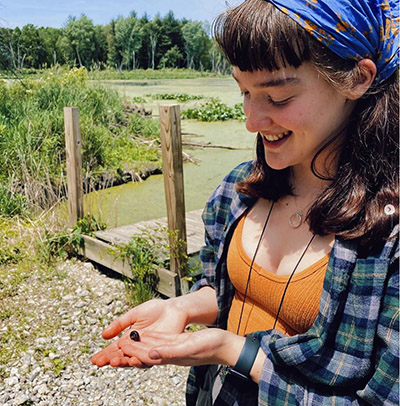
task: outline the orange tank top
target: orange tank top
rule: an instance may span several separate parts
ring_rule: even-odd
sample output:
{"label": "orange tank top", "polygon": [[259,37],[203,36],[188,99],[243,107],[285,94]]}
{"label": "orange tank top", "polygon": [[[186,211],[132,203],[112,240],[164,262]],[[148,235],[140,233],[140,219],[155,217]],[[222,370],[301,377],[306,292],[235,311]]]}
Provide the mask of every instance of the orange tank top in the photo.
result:
{"label": "orange tank top", "polygon": [[[328,254],[306,269],[294,275],[287,290],[276,328],[287,335],[294,335],[307,331],[314,322],[319,310],[320,297],[322,292],[323,283],[330,255]],[[282,276],[266,271],[254,262],[242,318],[239,334],[243,335],[251,332],[272,329],[277,312],[289,275]],[[245,216],[242,216],[235,230],[228,249],[227,264],[229,277],[235,288],[235,294],[228,317],[228,330],[236,333],[243,301],[251,260],[244,251],[242,244],[242,234]]]}

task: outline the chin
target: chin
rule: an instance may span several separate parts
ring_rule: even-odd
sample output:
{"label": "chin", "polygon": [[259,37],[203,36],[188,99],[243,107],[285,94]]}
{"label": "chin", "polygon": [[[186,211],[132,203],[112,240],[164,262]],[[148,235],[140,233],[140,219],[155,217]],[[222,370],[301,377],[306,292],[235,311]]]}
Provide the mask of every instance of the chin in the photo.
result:
{"label": "chin", "polygon": [[276,162],[276,160],[267,159],[267,157],[265,157],[265,160],[267,164],[271,169],[276,170],[283,170],[292,165],[290,165],[286,163],[280,162]]}

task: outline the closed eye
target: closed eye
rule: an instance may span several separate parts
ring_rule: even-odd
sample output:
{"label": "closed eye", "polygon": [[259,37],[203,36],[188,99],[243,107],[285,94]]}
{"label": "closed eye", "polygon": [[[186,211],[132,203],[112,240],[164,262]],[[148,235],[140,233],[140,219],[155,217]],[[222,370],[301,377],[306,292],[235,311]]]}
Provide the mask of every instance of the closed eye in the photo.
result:
{"label": "closed eye", "polygon": [[287,104],[292,98],[293,97],[286,98],[288,99],[278,100],[274,100],[270,97],[268,97],[268,102],[272,105],[276,107],[281,107]]}

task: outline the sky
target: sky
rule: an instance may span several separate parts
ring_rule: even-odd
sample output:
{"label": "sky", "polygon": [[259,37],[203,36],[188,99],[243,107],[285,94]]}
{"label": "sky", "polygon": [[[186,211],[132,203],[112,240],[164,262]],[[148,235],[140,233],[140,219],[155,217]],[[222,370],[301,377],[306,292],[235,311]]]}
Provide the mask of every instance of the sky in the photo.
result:
{"label": "sky", "polygon": [[0,0],[0,27],[10,28],[21,27],[29,23],[39,26],[60,28],[64,25],[69,15],[79,17],[83,13],[96,24],[105,25],[118,16],[127,17],[132,10],[136,11],[139,18],[146,12],[152,19],[159,12],[161,16],[165,16],[171,9],[174,13],[176,19],[186,18],[190,20],[211,22],[219,13],[227,8],[227,4],[232,5],[237,4],[241,0],[116,0]]}

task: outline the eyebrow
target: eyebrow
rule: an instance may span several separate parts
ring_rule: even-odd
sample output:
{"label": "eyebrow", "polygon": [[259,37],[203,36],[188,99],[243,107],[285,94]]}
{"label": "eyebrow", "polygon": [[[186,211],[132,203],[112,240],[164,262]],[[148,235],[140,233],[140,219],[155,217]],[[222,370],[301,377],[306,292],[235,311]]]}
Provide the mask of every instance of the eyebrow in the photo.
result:
{"label": "eyebrow", "polygon": [[[296,85],[300,83],[300,79],[299,79],[295,77],[289,77],[285,78],[280,78],[269,80],[262,82],[256,84],[255,87],[261,87],[259,88],[270,87],[278,87],[286,85]],[[239,80],[232,74],[233,77],[239,84]]]}

